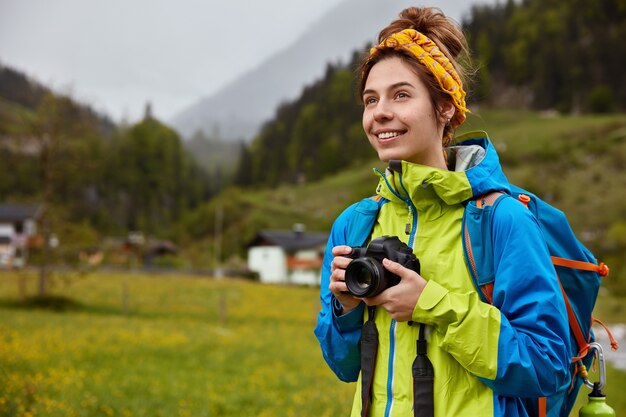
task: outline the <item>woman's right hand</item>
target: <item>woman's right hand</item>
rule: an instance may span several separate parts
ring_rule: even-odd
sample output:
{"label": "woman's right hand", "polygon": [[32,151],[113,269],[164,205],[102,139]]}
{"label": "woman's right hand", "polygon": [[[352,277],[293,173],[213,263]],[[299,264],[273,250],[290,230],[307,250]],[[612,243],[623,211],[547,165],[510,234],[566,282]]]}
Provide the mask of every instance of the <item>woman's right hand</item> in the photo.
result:
{"label": "woman's right hand", "polygon": [[345,282],[345,269],[352,260],[351,258],[344,256],[350,254],[352,250],[351,246],[342,245],[333,247],[332,254],[335,256],[331,264],[331,272],[329,289],[342,306],[342,314],[346,314],[355,308],[361,303],[360,299],[356,298],[348,292]]}

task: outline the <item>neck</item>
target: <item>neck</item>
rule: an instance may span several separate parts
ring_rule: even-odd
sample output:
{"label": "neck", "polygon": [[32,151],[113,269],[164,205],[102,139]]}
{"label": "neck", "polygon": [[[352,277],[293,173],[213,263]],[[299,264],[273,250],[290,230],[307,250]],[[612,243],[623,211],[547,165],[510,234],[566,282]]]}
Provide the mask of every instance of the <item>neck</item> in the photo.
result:
{"label": "neck", "polygon": [[435,152],[431,152],[421,155],[415,157],[407,160],[409,162],[416,164],[428,166],[444,170],[448,170],[448,168],[445,157],[445,152],[441,149],[439,149]]}

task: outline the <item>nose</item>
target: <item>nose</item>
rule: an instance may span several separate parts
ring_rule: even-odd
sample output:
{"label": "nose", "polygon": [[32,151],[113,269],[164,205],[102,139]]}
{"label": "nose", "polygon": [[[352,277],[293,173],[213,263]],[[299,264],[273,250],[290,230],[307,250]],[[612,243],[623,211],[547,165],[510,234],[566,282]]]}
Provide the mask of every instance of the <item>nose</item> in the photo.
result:
{"label": "nose", "polygon": [[393,118],[393,112],[392,112],[388,102],[384,99],[379,100],[374,109],[373,116],[376,121],[380,121],[387,120]]}

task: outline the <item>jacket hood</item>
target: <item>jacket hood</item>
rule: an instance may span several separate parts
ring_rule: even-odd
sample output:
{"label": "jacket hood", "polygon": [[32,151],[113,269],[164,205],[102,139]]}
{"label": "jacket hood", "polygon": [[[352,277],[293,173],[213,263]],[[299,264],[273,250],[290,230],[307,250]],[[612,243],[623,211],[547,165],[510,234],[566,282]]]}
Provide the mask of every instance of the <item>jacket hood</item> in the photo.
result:
{"label": "jacket hood", "polygon": [[462,203],[494,191],[510,192],[509,187],[509,182],[502,171],[497,153],[486,132],[478,131],[465,134],[458,138],[455,144],[445,149],[448,160],[449,170],[445,170],[428,166],[416,164],[404,161],[390,161],[385,174],[378,172],[381,177],[377,191],[381,196],[390,200],[400,199],[404,200],[408,197],[415,201],[420,198],[425,189],[430,189],[444,202],[449,205]]}

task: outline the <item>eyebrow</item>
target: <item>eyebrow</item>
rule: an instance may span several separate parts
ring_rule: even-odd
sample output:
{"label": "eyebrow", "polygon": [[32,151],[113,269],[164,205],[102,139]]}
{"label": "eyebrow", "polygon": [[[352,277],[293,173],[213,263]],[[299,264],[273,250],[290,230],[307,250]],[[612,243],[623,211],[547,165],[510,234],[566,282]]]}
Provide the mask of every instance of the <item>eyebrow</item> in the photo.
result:
{"label": "eyebrow", "polygon": [[[399,87],[403,87],[408,86],[412,88],[415,88],[412,84],[406,81],[402,81],[393,84],[388,87],[387,90],[391,90],[399,88]],[[375,91],[371,89],[367,89],[363,91],[362,95],[370,94],[375,93]]]}

